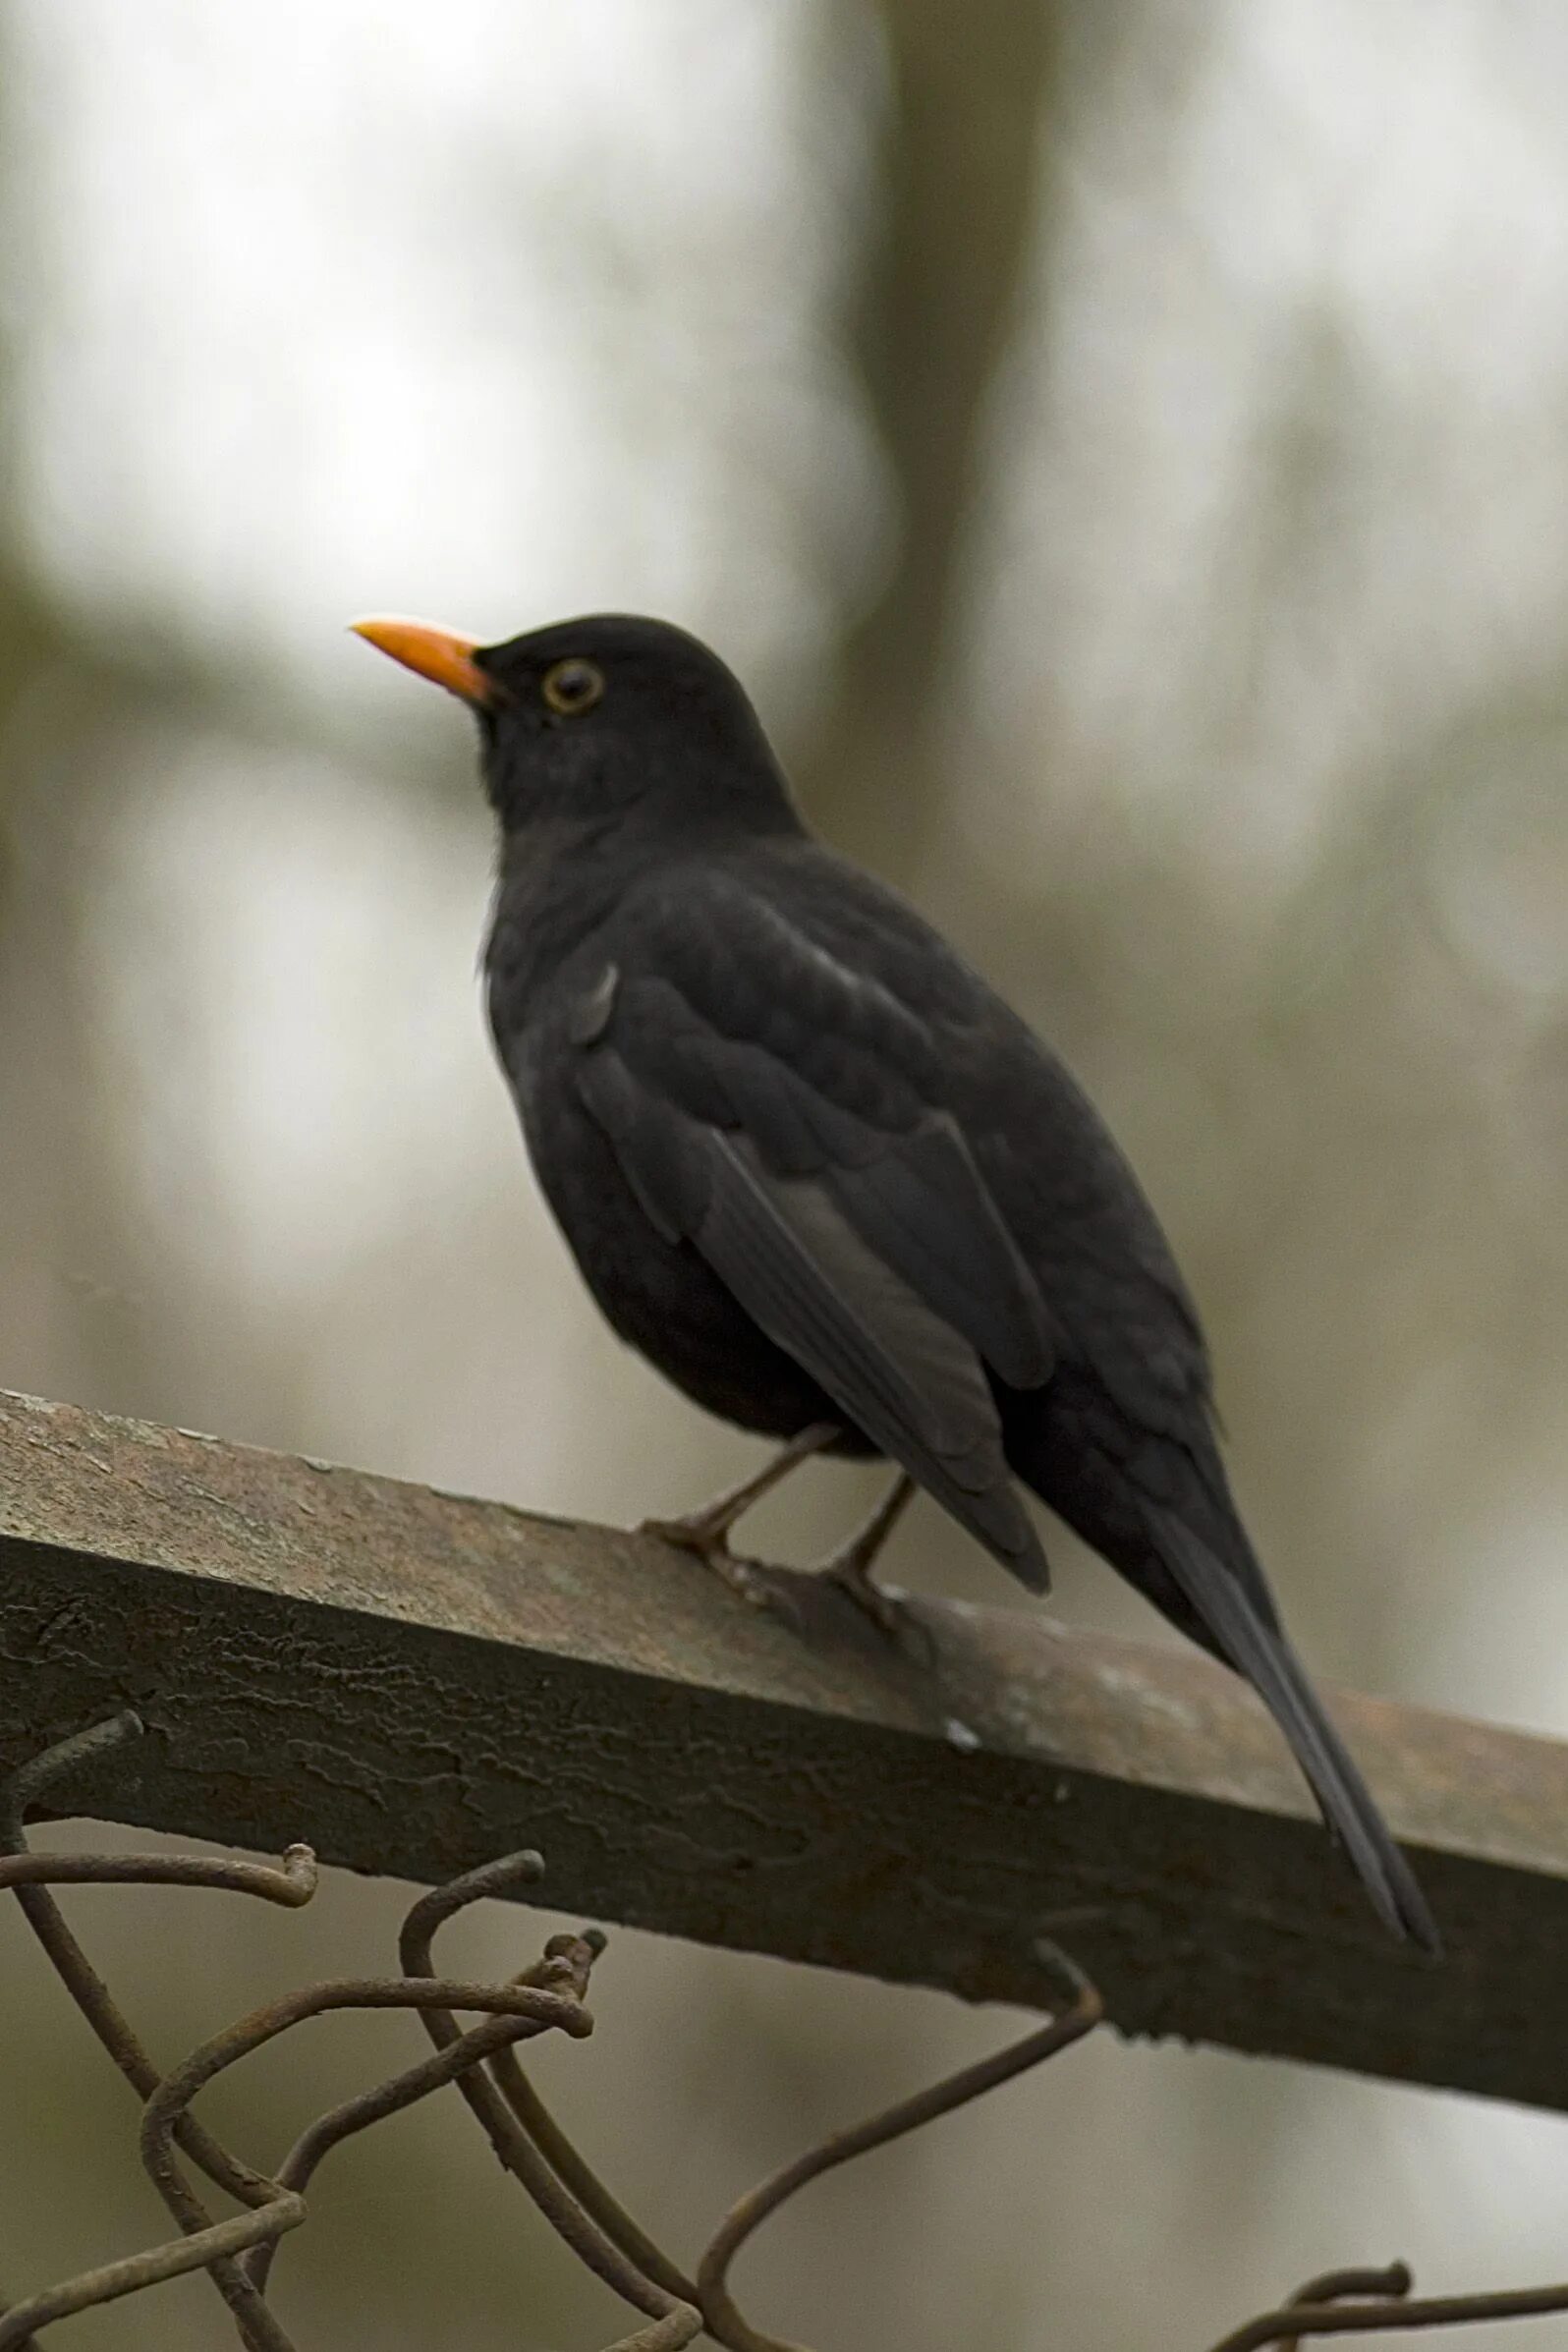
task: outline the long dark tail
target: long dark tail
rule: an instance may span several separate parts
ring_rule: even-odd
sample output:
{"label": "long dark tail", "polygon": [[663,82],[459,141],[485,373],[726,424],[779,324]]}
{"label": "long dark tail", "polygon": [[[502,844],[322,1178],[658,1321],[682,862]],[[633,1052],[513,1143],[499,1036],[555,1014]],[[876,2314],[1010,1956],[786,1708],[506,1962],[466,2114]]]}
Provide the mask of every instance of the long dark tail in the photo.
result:
{"label": "long dark tail", "polygon": [[1209,1631],[1217,1652],[1254,1686],[1276,1719],[1314,1792],[1326,1823],[1343,1845],[1380,1917],[1395,1934],[1410,1939],[1435,1957],[1442,1949],[1435,1924],[1412,1871],[1394,1841],[1356,1764],[1325,1713],[1283,1631],[1266,1619],[1244,1585],[1206,1544],[1169,1511],[1153,1508],[1147,1512],[1162,1562],[1196,1615]]}

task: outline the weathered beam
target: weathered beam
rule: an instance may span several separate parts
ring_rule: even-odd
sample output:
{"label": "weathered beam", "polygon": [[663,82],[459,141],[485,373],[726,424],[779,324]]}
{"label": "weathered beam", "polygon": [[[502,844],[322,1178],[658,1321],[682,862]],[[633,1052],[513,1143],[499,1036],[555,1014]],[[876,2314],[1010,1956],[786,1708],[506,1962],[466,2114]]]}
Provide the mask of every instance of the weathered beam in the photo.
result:
{"label": "weathered beam", "polygon": [[130,1703],[152,1735],[84,1794],[84,1812],[267,1850],[307,1837],[330,1863],[428,1881],[526,1843],[545,1850],[551,1904],[705,1940],[1026,2005],[1046,1995],[1035,1939],[1056,1936],[1096,1979],[1118,2025],[1568,2108],[1568,1747],[1347,1694],[1336,1709],[1417,1864],[1450,1945],[1433,1967],[1392,1945],[1308,1810],[1277,1735],[1248,1692],[1195,1652],[1068,1631],[1038,1612],[920,1603],[911,1616],[923,1640],[901,1656],[838,1595],[781,1577],[795,1621],[743,1605],[699,1565],[655,1541],[66,1407],[0,1395],[0,1766]]}

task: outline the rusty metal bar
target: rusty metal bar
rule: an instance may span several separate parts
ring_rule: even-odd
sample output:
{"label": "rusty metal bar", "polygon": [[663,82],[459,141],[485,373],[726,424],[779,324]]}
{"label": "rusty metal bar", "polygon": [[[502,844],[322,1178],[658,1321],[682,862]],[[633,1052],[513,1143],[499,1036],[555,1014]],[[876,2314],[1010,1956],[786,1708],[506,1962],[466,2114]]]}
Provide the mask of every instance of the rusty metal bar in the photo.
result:
{"label": "rusty metal bar", "polygon": [[786,1615],[747,1609],[695,1562],[649,1540],[179,1432],[0,1394],[0,1770],[63,1733],[130,1705],[148,1727],[133,1759],[83,1772],[85,1804],[117,1819],[266,1850],[307,1828],[323,1861],[433,1883],[525,1843],[549,1852],[551,1903],[696,1938],[1021,2004],[1051,2005],[1050,1962],[1035,1946],[1058,1937],[1093,1978],[1124,2032],[1188,2037],[1568,2109],[1568,1746],[1346,1694],[1337,1709],[1432,1898],[1450,1953],[1432,1968],[1387,1942],[1308,1809],[1272,1727],[1246,1691],[1196,1653],[1065,1630],[1037,1611],[919,1604],[907,1655],[894,1652],[839,1595],[785,1577]]}

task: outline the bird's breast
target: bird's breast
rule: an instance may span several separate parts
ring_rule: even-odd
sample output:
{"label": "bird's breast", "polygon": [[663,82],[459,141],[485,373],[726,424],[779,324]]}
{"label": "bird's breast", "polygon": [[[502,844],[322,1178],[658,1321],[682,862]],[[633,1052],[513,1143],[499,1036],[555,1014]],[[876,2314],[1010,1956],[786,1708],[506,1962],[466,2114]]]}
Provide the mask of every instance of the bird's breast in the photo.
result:
{"label": "bird's breast", "polygon": [[616,1333],[697,1403],[725,1420],[762,1434],[787,1438],[815,1421],[838,1417],[816,1383],[762,1332],[689,1242],[670,1240],[654,1226],[626,1179],[607,1137],[586,1108],[574,1076],[582,1047],[572,1044],[565,1015],[510,1022],[492,994],[492,1023],[536,1180],[596,1304]]}

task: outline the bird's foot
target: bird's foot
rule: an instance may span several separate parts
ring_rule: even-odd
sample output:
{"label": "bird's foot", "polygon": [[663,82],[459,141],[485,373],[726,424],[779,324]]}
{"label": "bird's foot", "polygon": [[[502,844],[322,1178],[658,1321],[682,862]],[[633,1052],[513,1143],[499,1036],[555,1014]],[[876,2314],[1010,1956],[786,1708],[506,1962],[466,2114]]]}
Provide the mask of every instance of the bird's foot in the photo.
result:
{"label": "bird's foot", "polygon": [[818,1574],[867,1614],[885,1637],[895,1641],[902,1639],[905,1621],[902,1599],[878,1584],[868,1566],[855,1556],[855,1546],[847,1554],[838,1556],[823,1565]]}
{"label": "bird's foot", "polygon": [[870,1570],[914,1493],[913,1482],[902,1473],[869,1519],[841,1549],[823,1562],[818,1573],[868,1614],[886,1638],[901,1640],[906,1619],[900,1599],[876,1582]]}
{"label": "bird's foot", "polygon": [[772,1596],[757,1566],[736,1555],[730,1547],[729,1535],[735,1514],[711,1508],[669,1520],[650,1518],[640,1523],[638,1533],[652,1536],[697,1557],[751,1605],[758,1608],[772,1606]]}
{"label": "bird's foot", "polygon": [[833,1442],[840,1433],[835,1424],[814,1424],[798,1433],[761,1470],[698,1510],[672,1519],[651,1518],[642,1522],[639,1530],[700,1556],[735,1590],[757,1605],[767,1605],[766,1596],[759,1596],[755,1569],[732,1553],[728,1540],[738,1521],[779,1484],[791,1469]]}
{"label": "bird's foot", "polygon": [[649,1517],[639,1523],[637,1533],[653,1536],[666,1542],[706,1559],[716,1553],[729,1554],[728,1539],[737,1514],[722,1505],[710,1505],[700,1510],[671,1518]]}

